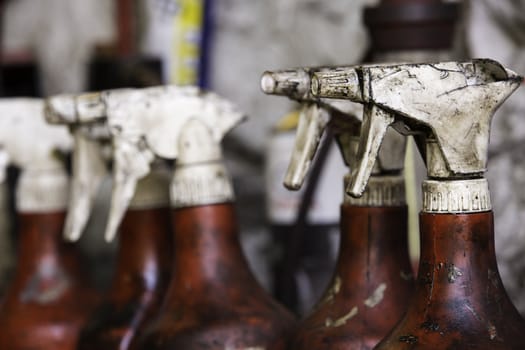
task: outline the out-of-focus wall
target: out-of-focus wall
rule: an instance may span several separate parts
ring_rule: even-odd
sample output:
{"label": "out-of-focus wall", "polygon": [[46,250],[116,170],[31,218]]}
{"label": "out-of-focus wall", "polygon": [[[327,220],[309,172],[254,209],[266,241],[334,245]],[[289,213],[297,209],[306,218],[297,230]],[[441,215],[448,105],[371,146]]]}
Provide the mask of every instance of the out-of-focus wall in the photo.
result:
{"label": "out-of-focus wall", "polygon": [[114,9],[112,1],[104,0],[15,0],[7,1],[4,16],[3,40],[4,52],[8,54],[31,50],[38,62],[41,75],[44,94],[52,94],[64,92],[81,92],[85,87],[87,67],[93,47],[97,43],[104,43],[114,39]]}
{"label": "out-of-focus wall", "polygon": [[268,127],[278,120],[291,104],[283,98],[268,97],[261,93],[259,85],[260,76],[264,70],[309,65],[322,65],[344,63],[355,63],[362,59],[367,46],[367,35],[362,23],[362,6],[368,1],[362,0],[349,1],[343,0],[320,1],[316,0],[289,0],[271,1],[221,0],[216,2],[216,29],[212,65],[212,86],[220,93],[238,103],[251,117],[249,121],[234,131],[234,135],[255,149],[260,150],[264,148]]}

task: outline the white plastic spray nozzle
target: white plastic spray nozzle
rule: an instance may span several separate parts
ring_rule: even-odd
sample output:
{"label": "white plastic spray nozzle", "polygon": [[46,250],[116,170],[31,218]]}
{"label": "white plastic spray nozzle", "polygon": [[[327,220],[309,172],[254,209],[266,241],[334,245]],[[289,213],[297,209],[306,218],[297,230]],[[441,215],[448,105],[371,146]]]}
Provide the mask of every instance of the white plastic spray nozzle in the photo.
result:
{"label": "white plastic spray nozzle", "polygon": [[354,104],[347,101],[323,100],[314,97],[311,93],[311,74],[316,71],[324,70],[322,67],[305,67],[301,68],[273,71],[266,71],[261,78],[261,88],[264,93],[285,96],[301,104],[295,142],[290,161],[284,180],[284,186],[291,190],[299,190],[302,186],[319,145],[322,136],[331,118],[330,110],[340,110],[346,112],[350,122],[358,118],[354,112],[356,108]]}
{"label": "white plastic spray nozzle", "polygon": [[[104,115],[102,115],[99,102],[101,98],[100,94],[81,94],[84,104],[77,104],[77,95],[60,95],[48,98],[45,104],[45,118],[51,124],[64,125],[69,127],[74,141],[72,164],[72,179],[68,210],[64,230],[64,236],[67,240],[74,241],[78,240],[84,230],[92,211],[94,202],[100,186],[104,178],[108,173],[107,164],[103,151],[104,143],[109,142],[110,137],[108,128],[103,122]],[[99,106],[91,110],[86,107],[92,105]]]}
{"label": "white plastic spray nozzle", "polygon": [[[45,100],[45,110],[46,120],[51,124],[77,125],[83,123],[92,123],[105,117],[102,103],[103,94],[99,93],[87,93],[79,95],[71,94],[56,95]],[[77,98],[81,99],[83,103],[77,103]]]}
{"label": "white plastic spray nozzle", "polygon": [[72,182],[71,187],[70,202],[64,230],[64,235],[68,240],[73,241],[78,240],[84,230],[92,210],[95,199],[104,178],[107,174],[107,161],[104,157],[102,146],[99,140],[90,137],[89,130],[85,130],[82,126],[77,126],[72,129],[72,134],[74,138],[74,146],[72,164]]}
{"label": "white plastic spray nozzle", "polygon": [[0,177],[4,182],[6,167],[10,164],[20,168],[21,172],[16,192],[16,205],[18,211],[27,212],[47,212],[65,209],[69,184],[65,163],[64,155],[71,150],[72,140],[66,128],[48,125],[44,120],[44,104],[41,99],[19,98],[0,99],[0,125]]}
{"label": "white plastic spray nozzle", "polygon": [[[311,82],[311,75],[317,72],[330,72],[337,71],[344,68],[316,67],[275,71],[268,71],[263,74],[261,81],[261,85],[265,93],[286,96],[297,101],[302,104],[297,131],[294,148],[289,166],[285,176],[284,185],[289,189],[298,190],[304,182],[306,175],[318,148],[320,140],[328,124],[332,126],[346,164],[354,168],[357,148],[354,141],[358,139],[362,120],[363,110],[362,106],[346,99],[336,100],[314,97],[312,93]],[[379,155],[379,161],[375,170],[376,174],[400,172],[403,167],[405,147],[405,139],[393,133],[387,139],[388,146]]]}
{"label": "white plastic spray nozzle", "polygon": [[285,187],[291,190],[299,190],[302,186],[314,157],[316,153],[322,136],[330,119],[330,114],[324,109],[314,103],[305,104],[301,107],[294,146],[288,168],[285,175],[284,182]]}
{"label": "white plastic spray nozzle", "polygon": [[[80,95],[75,98],[76,110],[79,115],[76,119],[88,123],[103,119],[108,126],[113,144],[113,187],[110,212],[105,236],[108,241],[113,239],[117,228],[133,196],[137,182],[150,172],[150,166],[154,158],[179,159],[180,149],[179,138],[190,130],[193,120],[199,121],[209,128],[209,136],[217,147],[225,134],[245,117],[229,102],[212,93],[204,92],[196,88],[188,87],[165,86],[141,89],[113,90],[101,92],[98,97]],[[195,163],[203,162],[203,159],[194,159]],[[191,156],[186,162],[191,161]]]}
{"label": "white plastic spray nozzle", "polygon": [[312,73],[339,70],[345,68],[339,67],[336,68],[321,66],[319,67],[301,67],[299,68],[264,72],[261,78],[261,88],[264,94],[285,96],[300,103],[313,102],[321,104],[329,108],[350,114],[360,110],[354,103],[350,103],[345,99],[337,100],[320,98],[312,94]]}
{"label": "white plastic spray nozzle", "polygon": [[310,68],[298,68],[294,69],[275,71],[268,71],[264,72],[261,78],[261,88],[264,93],[269,94],[288,96],[293,99],[299,100],[307,98],[311,96],[310,81]]}
{"label": "white plastic spray nozzle", "polygon": [[455,179],[481,177],[486,169],[488,145],[491,119],[495,111],[521,83],[521,77],[494,61],[485,59],[477,59],[465,62],[451,62],[414,64],[362,65],[330,72],[318,72],[313,74],[311,87],[313,96],[327,98],[347,99],[364,104],[365,112],[358,153],[358,165],[353,173],[352,182],[348,191],[351,196],[358,197],[363,193],[388,126],[393,125],[401,133],[418,133],[424,138],[426,147],[426,160],[429,177],[439,179]]}

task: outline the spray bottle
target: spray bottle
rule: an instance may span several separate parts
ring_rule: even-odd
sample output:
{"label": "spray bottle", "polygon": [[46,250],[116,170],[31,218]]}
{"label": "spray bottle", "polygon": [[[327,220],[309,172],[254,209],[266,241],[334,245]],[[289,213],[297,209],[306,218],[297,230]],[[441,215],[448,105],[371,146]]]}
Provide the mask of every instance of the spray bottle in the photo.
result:
{"label": "spray bottle", "polygon": [[419,150],[426,162],[428,180],[423,182],[423,207],[420,215],[421,253],[416,289],[405,317],[375,349],[445,349],[458,348],[481,349],[525,349],[525,323],[507,296],[499,276],[494,247],[493,217],[487,180],[483,177],[486,168],[491,119],[495,111],[521,83],[521,77],[492,60],[477,59],[465,62],[453,62],[359,66],[314,74],[312,78],[312,92],[315,96],[347,99],[364,104],[365,111],[356,164],[348,190],[350,195],[359,197],[364,191],[388,126],[392,125],[402,134],[415,134]]}
{"label": "spray bottle", "polygon": [[18,167],[20,171],[16,192],[16,209],[18,217],[18,252],[16,272],[0,310],[0,348],[13,350],[34,348],[59,350],[74,349],[79,332],[96,301],[96,296],[87,284],[78,254],[73,245],[64,242],[61,237],[66,212],[69,181],[64,158],[58,155],[71,150],[72,142],[66,128],[47,125],[43,117],[44,105],[42,100],[21,98],[0,100],[1,122],[0,134],[1,152],[0,178],[5,181],[5,172],[8,164]]}
{"label": "spray bottle", "polygon": [[[119,240],[115,270],[110,288],[100,306],[91,316],[81,333],[77,349],[130,349],[140,330],[152,317],[159,308],[169,281],[171,257],[171,235],[169,219],[169,173],[162,163],[156,163],[151,173],[139,181],[130,203],[130,207],[122,219],[122,223],[116,221],[115,228],[120,225]],[[46,117],[50,123],[69,125],[74,138],[72,194],[64,234],[68,240],[77,240],[84,230],[102,181],[107,174],[113,153],[111,149],[111,135],[106,124],[100,121],[91,122],[85,124],[76,117],[82,116],[83,110],[76,110],[75,95],[60,95],[48,99]],[[84,98],[93,96],[84,94]]]}
{"label": "spray bottle", "polygon": [[[462,16],[462,3],[457,1],[431,0],[382,0],[364,8],[363,14],[363,20],[369,35],[370,46],[369,57],[372,62],[402,62],[409,63],[451,60],[459,47],[456,41],[458,25]],[[406,167],[404,172],[407,189],[406,194],[409,211],[409,250],[413,267],[417,269],[419,257],[419,224],[418,220],[421,194],[417,184],[426,177],[426,170],[422,161],[417,153],[415,145],[410,138],[407,145]]]}
{"label": "spray bottle", "polygon": [[[392,131],[385,139],[387,145],[381,149],[369,186],[363,198],[357,199],[345,195],[341,210],[341,242],[338,261],[331,283],[324,296],[311,313],[300,324],[290,342],[290,349],[372,349],[400,319],[405,311],[413,288],[413,281],[408,254],[407,233],[407,208],[405,203],[404,180],[402,173],[405,149],[405,139]],[[330,127],[336,138],[346,165],[352,169],[356,164],[356,153],[363,112],[361,106],[348,101],[317,99],[310,93],[310,74],[327,68],[305,68],[265,73],[262,78],[263,91],[270,94],[285,95],[302,103],[303,107],[297,132],[295,146],[284,183],[289,189],[296,190],[301,187],[325,129]],[[349,183],[350,174],[346,174],[344,183]]]}
{"label": "spray bottle", "polygon": [[110,217],[105,237],[110,239],[114,233],[114,224],[125,210],[137,181],[150,172],[150,163],[156,158],[177,159],[170,186],[174,251],[171,281],[161,310],[137,342],[137,349],[231,349],[246,348],[283,349],[285,337],[293,325],[293,318],[260,287],[248,267],[239,243],[233,203],[233,188],[223,163],[219,144],[225,134],[244,118],[232,104],[212,93],[208,93],[192,87],[165,86],[142,89],[105,91],[94,97],[77,97],[77,109],[86,111],[78,120],[99,120],[105,118],[113,139],[114,179]]}

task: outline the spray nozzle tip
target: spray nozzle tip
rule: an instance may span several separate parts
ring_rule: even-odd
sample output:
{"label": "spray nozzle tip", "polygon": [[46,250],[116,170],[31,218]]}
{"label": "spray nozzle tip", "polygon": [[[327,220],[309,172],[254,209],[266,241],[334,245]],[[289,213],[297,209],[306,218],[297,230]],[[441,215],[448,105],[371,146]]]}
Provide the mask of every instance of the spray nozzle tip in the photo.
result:
{"label": "spray nozzle tip", "polygon": [[351,185],[350,183],[346,189],[346,193],[350,196],[354,198],[360,198],[363,196],[364,192],[364,188],[361,188],[361,186],[356,186],[356,185],[352,183]]}
{"label": "spray nozzle tip", "polygon": [[320,92],[319,85],[319,78],[315,75],[313,75],[311,79],[311,92],[314,96],[318,96]]}
{"label": "spray nozzle tip", "polygon": [[264,72],[261,78],[261,88],[263,92],[267,94],[271,94],[274,93],[277,83],[273,76],[274,75],[270,72]]}
{"label": "spray nozzle tip", "polygon": [[44,107],[44,112],[45,118],[48,123],[55,124],[64,124],[71,123],[75,119],[76,115],[75,101],[72,95],[60,95],[52,97],[45,100]]}
{"label": "spray nozzle tip", "polygon": [[63,238],[67,241],[70,242],[74,242],[78,241],[81,235],[81,233],[77,231],[65,230],[63,234]]}
{"label": "spray nozzle tip", "polygon": [[302,182],[296,181],[286,181],[286,179],[283,183],[284,187],[289,190],[294,191],[299,191],[302,186]]}
{"label": "spray nozzle tip", "polygon": [[310,75],[308,71],[302,68],[294,69],[278,71],[266,71],[261,78],[261,88],[264,93],[269,94],[280,95],[287,96],[294,99],[303,99],[308,97],[310,88]]}

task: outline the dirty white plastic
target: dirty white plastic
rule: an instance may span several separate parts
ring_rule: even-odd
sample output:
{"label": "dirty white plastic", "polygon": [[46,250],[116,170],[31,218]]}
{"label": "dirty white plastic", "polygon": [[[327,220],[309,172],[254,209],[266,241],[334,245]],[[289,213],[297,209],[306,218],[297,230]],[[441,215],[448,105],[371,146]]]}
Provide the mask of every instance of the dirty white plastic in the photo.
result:
{"label": "dirty white plastic", "polygon": [[[151,164],[156,158],[179,159],[176,173],[184,172],[185,177],[197,179],[201,177],[203,172],[207,172],[217,179],[221,179],[223,185],[217,185],[215,189],[223,194],[215,194],[213,201],[222,201],[231,200],[233,193],[225,171],[217,171],[217,162],[221,161],[220,142],[226,133],[244,119],[243,115],[229,102],[212,93],[202,91],[194,87],[163,86],[141,89],[110,90],[97,93],[69,97],[69,102],[59,101],[67,96],[58,96],[48,101],[47,108],[49,120],[66,123],[74,121],[86,124],[102,121],[107,124],[112,138],[113,178],[113,187],[110,212],[105,235],[107,240],[112,240],[119,224],[133,196],[137,182],[151,172]],[[171,183],[171,201],[173,206],[207,204],[211,203],[209,194],[187,194],[174,189],[180,181],[176,174]],[[207,152],[192,152],[188,147],[192,145],[209,148]],[[193,135],[192,143],[180,142],[185,135]],[[72,104],[74,107],[62,107]],[[186,198],[182,201],[179,196]],[[75,113],[74,117],[68,113]],[[199,190],[197,184],[194,189]]]}
{"label": "dirty white plastic", "polygon": [[[295,100],[302,104],[296,135],[296,141],[284,182],[285,186],[295,191],[301,187],[318,148],[320,140],[327,126],[331,124],[339,144],[345,162],[352,170],[357,163],[357,144],[362,120],[363,110],[362,106],[345,99],[340,100],[320,99],[313,96],[311,92],[310,76],[315,72],[331,70],[326,67],[302,68],[279,71],[266,71],[261,78],[261,88],[266,94],[283,95]],[[402,171],[404,163],[404,156],[406,145],[405,138],[392,131],[385,140],[386,145],[381,150],[374,171],[374,186],[364,198],[357,200],[345,195],[345,202],[353,205],[372,206],[386,206],[403,204],[405,200]]]}
{"label": "dirty white plastic", "polygon": [[[46,105],[46,117],[49,123],[69,125],[74,138],[73,168],[72,173],[72,188],[64,235],[69,240],[73,241],[78,240],[84,230],[93,209],[93,205],[100,188],[101,183],[108,174],[109,163],[114,155],[111,143],[112,137],[105,117],[100,117],[103,107],[100,103],[100,94],[84,94],[80,96],[82,103],[76,103],[77,95],[60,95],[48,99]],[[163,164],[159,164],[154,167],[154,171],[139,182],[130,202],[130,209],[149,209],[169,206],[169,175],[166,168]],[[120,221],[115,225],[118,227]]]}
{"label": "dirty white plastic", "polygon": [[[424,150],[429,178],[443,182],[440,186],[423,186],[441,191],[438,196],[461,192],[459,197],[478,201],[480,197],[489,198],[487,185],[470,184],[469,179],[482,177],[486,170],[490,125],[494,112],[521,83],[522,78],[493,60],[476,59],[465,62],[452,62],[413,64],[365,65],[325,72],[314,72],[312,79],[312,94],[318,97],[344,99],[365,104],[365,112],[358,154],[358,166],[353,174],[349,190],[350,195],[359,197],[363,193],[388,126],[392,125],[403,134],[417,134],[425,141]],[[488,210],[489,202],[481,206],[474,203],[467,206],[441,205],[423,208],[431,212],[472,212]],[[462,180],[461,190],[450,180]],[[455,188],[445,188],[448,183]]]}
{"label": "dirty white plastic", "polygon": [[107,173],[107,169],[106,160],[103,155],[100,140],[92,137],[92,129],[84,128],[78,125],[72,125],[71,129],[74,140],[74,146],[72,160],[72,178],[71,191],[64,230],[64,237],[71,241],[76,241],[82,234],[89,218],[100,186]]}
{"label": "dirty white plastic", "polygon": [[0,181],[6,181],[6,169],[9,164],[16,166],[21,170],[16,191],[16,207],[18,212],[26,212],[43,213],[66,209],[69,187],[69,182],[64,159],[65,154],[71,150],[72,140],[66,128],[47,124],[44,118],[44,104],[41,99],[25,98],[6,98],[0,100]]}

